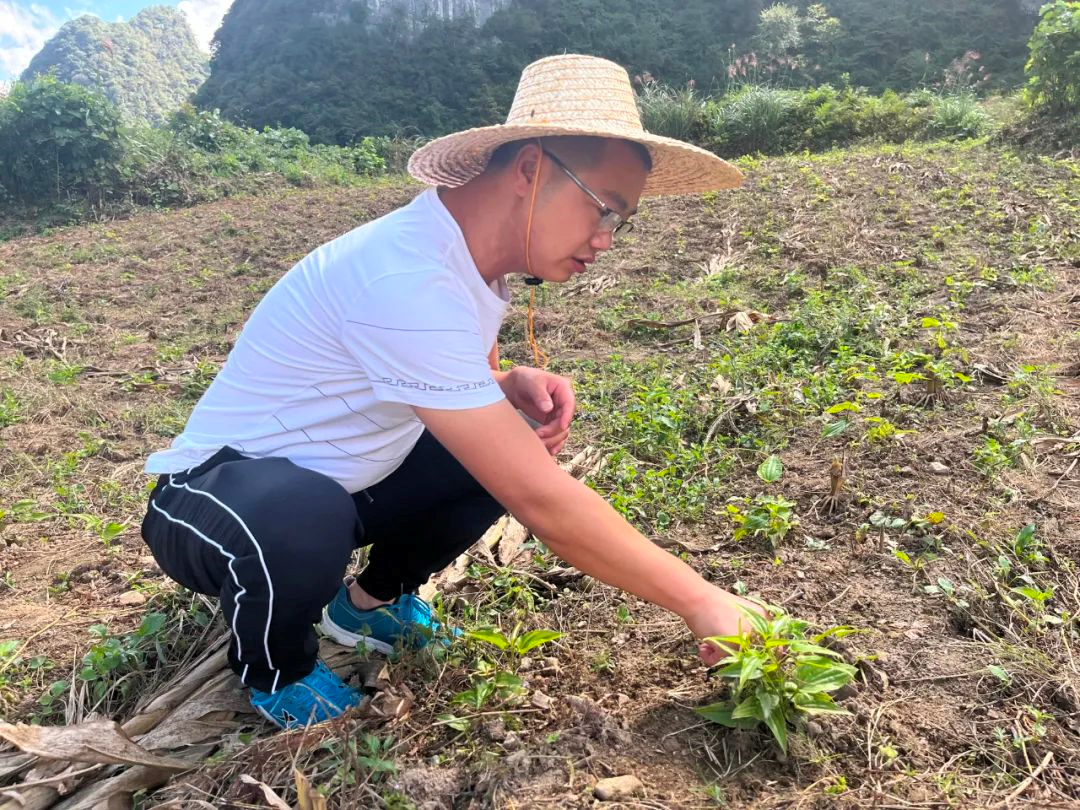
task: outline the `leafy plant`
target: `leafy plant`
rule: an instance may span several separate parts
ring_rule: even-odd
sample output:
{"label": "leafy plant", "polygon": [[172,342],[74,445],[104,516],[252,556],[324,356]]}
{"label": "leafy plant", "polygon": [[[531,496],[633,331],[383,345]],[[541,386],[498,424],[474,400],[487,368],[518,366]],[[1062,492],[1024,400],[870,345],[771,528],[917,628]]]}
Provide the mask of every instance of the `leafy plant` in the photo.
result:
{"label": "leafy plant", "polygon": [[9,388],[5,387],[0,392],[0,429],[7,427],[18,422],[22,418],[20,404],[13,391]]}
{"label": "leafy plant", "polygon": [[1080,112],[1080,3],[1073,0],[1055,0],[1042,6],[1039,21],[1029,41],[1030,56],[1024,69],[1029,78],[1024,97],[1032,107],[1044,110],[1052,116]]}
{"label": "leafy plant", "polygon": [[[522,626],[519,621],[509,635],[494,627],[480,627],[466,632],[466,638],[487,645],[500,653],[501,661],[493,662],[481,656],[476,662],[474,671],[470,676],[470,687],[452,697],[451,702],[479,712],[493,696],[504,702],[518,700],[525,692],[524,682],[516,673],[523,656],[529,652],[562,637],[562,632],[544,629],[521,632]],[[440,719],[443,723],[463,732],[471,726],[471,720],[446,713]]]}
{"label": "leafy plant", "polygon": [[488,644],[501,651],[510,652],[515,662],[530,651],[560,638],[565,634],[560,632],[546,629],[531,630],[521,634],[522,623],[518,622],[508,637],[496,627],[487,627],[477,628],[466,632],[467,638]]}
{"label": "leafy plant", "polygon": [[46,200],[57,201],[70,194],[100,200],[104,186],[112,181],[117,171],[121,149],[119,110],[103,96],[85,87],[60,82],[55,77],[46,75],[24,83],[16,83],[7,98],[0,98],[0,187],[17,200],[38,203]]}
{"label": "leafy plant", "polygon": [[745,510],[733,503],[727,504],[727,513],[729,518],[736,526],[733,539],[740,540],[747,536],[766,539],[773,548],[777,547],[795,525],[799,522],[793,511],[796,504],[780,496],[761,495],[755,497],[753,503],[741,498],[742,504],[751,504]]}
{"label": "leafy plant", "polygon": [[778,608],[770,608],[771,618],[767,619],[752,611],[743,609],[751,628],[738,635],[709,638],[705,641],[731,650],[728,656],[719,662],[715,674],[729,682],[731,693],[728,699],[696,709],[699,714],[714,722],[733,728],[753,728],[762,723],[766,725],[782,750],[786,752],[788,728],[809,716],[827,714],[849,714],[829,695],[853,681],[856,669],[843,661],[839,653],[821,645],[828,637],[841,638],[855,631],[845,626],[831,628],[825,632],[808,636],[809,624],[788,615]]}

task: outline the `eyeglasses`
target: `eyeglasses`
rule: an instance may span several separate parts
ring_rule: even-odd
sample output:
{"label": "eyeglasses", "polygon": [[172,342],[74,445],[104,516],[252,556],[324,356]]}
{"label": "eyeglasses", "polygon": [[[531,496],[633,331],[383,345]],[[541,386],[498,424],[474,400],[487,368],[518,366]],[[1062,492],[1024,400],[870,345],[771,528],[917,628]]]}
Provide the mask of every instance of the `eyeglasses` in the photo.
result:
{"label": "eyeglasses", "polygon": [[616,236],[624,236],[634,229],[634,223],[604,203],[602,199],[590,189],[555,155],[546,149],[542,152],[548,157],[597,205],[601,212],[601,218],[596,228],[597,232],[609,232]]}

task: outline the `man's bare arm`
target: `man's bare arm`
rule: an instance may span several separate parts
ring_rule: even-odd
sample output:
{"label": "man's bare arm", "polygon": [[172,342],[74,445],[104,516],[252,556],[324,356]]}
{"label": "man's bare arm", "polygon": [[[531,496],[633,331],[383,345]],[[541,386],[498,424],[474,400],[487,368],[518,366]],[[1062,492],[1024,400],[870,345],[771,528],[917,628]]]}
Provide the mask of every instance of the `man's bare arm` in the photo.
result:
{"label": "man's bare arm", "polygon": [[749,604],[703,580],[694,570],[641,535],[600,496],[561,469],[552,459],[538,438],[507,401],[480,408],[455,411],[418,408],[414,409],[427,428],[503,506],[546,543],[555,554],[586,573],[681,615],[698,636],[737,633],[740,616],[737,604]]}

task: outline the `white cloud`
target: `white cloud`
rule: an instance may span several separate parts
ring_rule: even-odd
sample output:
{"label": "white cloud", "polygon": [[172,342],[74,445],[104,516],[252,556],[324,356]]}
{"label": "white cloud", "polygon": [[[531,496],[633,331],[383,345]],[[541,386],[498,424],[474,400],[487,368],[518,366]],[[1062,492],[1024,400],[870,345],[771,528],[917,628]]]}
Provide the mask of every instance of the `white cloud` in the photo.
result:
{"label": "white cloud", "polygon": [[232,4],[233,0],[180,0],[178,7],[186,16],[195,36],[196,40],[203,49],[208,52],[213,35],[219,27],[224,15]]}
{"label": "white cloud", "polygon": [[43,46],[59,29],[60,22],[48,8],[35,4],[26,5],[9,0],[0,0],[0,79],[15,78],[28,66],[31,60]]}

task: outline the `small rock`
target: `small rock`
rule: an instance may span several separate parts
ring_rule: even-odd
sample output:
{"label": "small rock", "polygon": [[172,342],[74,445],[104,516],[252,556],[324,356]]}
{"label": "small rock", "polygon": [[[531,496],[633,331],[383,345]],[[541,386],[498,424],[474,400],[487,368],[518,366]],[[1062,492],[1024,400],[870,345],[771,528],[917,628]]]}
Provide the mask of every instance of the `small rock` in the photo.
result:
{"label": "small rock", "polygon": [[808,735],[812,737],[820,737],[824,732],[824,730],[820,723],[812,720],[806,722],[805,728]]}
{"label": "small rock", "polygon": [[796,570],[795,572],[796,578],[800,580],[804,580],[806,576],[804,572],[800,570]]}
{"label": "small rock", "polygon": [[615,801],[629,798],[640,793],[645,789],[643,784],[635,775],[624,775],[600,780],[593,788],[594,797],[602,801]]}
{"label": "small rock", "polygon": [[929,463],[927,467],[930,472],[937,475],[946,475],[950,473],[950,468],[946,465],[938,461],[934,461]]}
{"label": "small rock", "polygon": [[532,694],[531,701],[532,705],[535,707],[545,711],[550,710],[553,704],[552,698],[539,691],[537,691]]}
{"label": "small rock", "polygon": [[526,672],[532,669],[534,665],[534,660],[528,656],[523,656],[519,662],[518,671],[522,672]]}
{"label": "small rock", "polygon": [[147,600],[145,595],[138,591],[127,591],[118,598],[118,604],[126,606],[137,606],[145,604]]}

